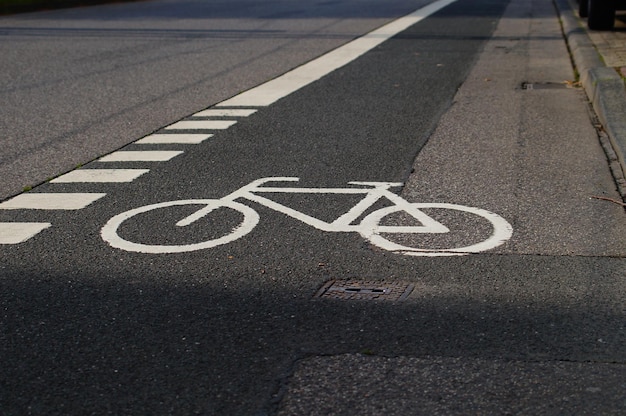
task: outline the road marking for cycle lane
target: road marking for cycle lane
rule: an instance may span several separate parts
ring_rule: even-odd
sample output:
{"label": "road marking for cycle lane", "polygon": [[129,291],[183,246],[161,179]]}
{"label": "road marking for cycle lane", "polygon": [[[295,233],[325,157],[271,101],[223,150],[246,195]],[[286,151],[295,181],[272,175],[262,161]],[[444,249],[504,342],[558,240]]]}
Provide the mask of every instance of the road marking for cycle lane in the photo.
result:
{"label": "road marking for cycle lane", "polygon": [[154,134],[145,137],[135,142],[135,144],[199,144],[212,137],[213,137],[213,134]]}
{"label": "road marking for cycle lane", "polygon": [[183,153],[183,151],[117,151],[101,158],[97,161],[102,162],[155,162],[168,161],[177,156]]}
{"label": "road marking for cycle lane", "polygon": [[[389,190],[403,184],[395,182],[350,182],[347,188],[314,188],[279,186],[263,186],[268,183],[291,183],[300,181],[298,177],[270,177],[259,179],[219,199],[199,199],[168,201],[132,209],[114,216],[101,228],[101,238],[113,247],[127,251],[152,254],[181,253],[211,248],[232,242],[251,232],[261,219],[258,212],[239,201],[250,201],[286,215],[324,232],[356,232],[375,246],[391,252],[404,255],[433,257],[466,255],[494,249],[512,238],[513,228],[505,219],[492,212],[478,208],[446,203],[411,203]],[[194,213],[185,212],[185,216],[173,224],[177,227],[186,227],[221,209],[226,208],[237,211],[242,215],[241,222],[228,233],[201,241],[184,244],[150,244],[135,242],[117,233],[124,222],[138,215],[165,208],[188,205],[199,206]],[[393,241],[387,235],[439,235],[459,231],[458,225],[453,231],[421,209],[472,214],[490,223],[492,232],[487,238],[467,244],[462,239],[451,247],[445,248],[436,243],[433,248],[423,247],[424,242],[413,244],[404,240]],[[362,199],[344,213],[330,222],[306,214],[264,195],[281,194],[312,194],[363,195]],[[407,224],[394,216],[399,213],[407,215],[418,223]],[[391,205],[366,213],[381,200],[387,200]],[[465,237],[462,231],[459,236]]]}
{"label": "road marking for cycle lane", "polygon": [[195,117],[247,117],[253,114],[258,110],[254,109],[208,109],[199,112],[193,115]]}
{"label": "road marking for cycle lane", "polygon": [[364,35],[318,58],[263,84],[216,105],[217,107],[224,106],[236,107],[240,106],[263,107],[268,106],[302,88],[316,81],[351,62],[377,46],[457,0],[439,0]]}
{"label": "road marking for cycle lane", "polygon": [[[274,79],[217,104],[211,108],[195,113],[188,118],[165,127],[166,134],[153,134],[138,140],[134,144],[148,145],[161,144],[200,144],[214,134],[170,134],[169,131],[186,130],[225,130],[235,124],[237,120],[199,120],[198,117],[246,117],[256,112],[259,107],[266,107],[348,64],[382,43],[445,7],[458,0],[438,0],[401,18],[395,20]],[[15,244],[26,241],[46,228],[51,227],[49,223],[0,223],[0,244]],[[184,152],[180,151],[161,152],[158,157],[156,151],[118,151],[99,159],[98,162],[144,162],[167,161]],[[1,205],[10,206],[18,196],[1,204],[0,209],[5,209]],[[24,209],[45,209],[46,203],[43,199],[41,207]],[[22,226],[22,233],[15,232]],[[92,179],[84,182],[100,182]]]}
{"label": "road marking for cycle lane", "polygon": [[236,124],[236,120],[183,120],[166,127],[164,128],[167,130],[175,129],[182,130],[223,130],[227,129],[233,125]]}
{"label": "road marking for cycle lane", "polygon": [[[61,209],[74,210],[81,209],[107,194],[40,193],[36,194],[24,193],[0,204],[0,210],[57,210]],[[72,171],[50,181],[51,184],[64,183],[123,183],[132,182],[140,176],[148,173],[150,169],[94,169],[85,168]],[[0,244],[19,244],[28,240],[52,225],[46,222],[0,222]],[[98,162],[155,162],[168,161],[184,152],[182,151],[118,151],[99,159]],[[214,134],[194,134],[168,133],[149,135],[135,142],[135,144],[153,145],[158,144],[199,144],[212,137]],[[256,109],[223,109],[219,110],[204,110],[192,116],[211,117],[246,117],[256,112]],[[237,121],[228,121],[218,120],[221,124],[213,124],[212,127],[220,126],[222,130],[228,126],[234,125]],[[169,127],[174,130],[174,125]],[[206,123],[201,127],[207,127]]]}
{"label": "road marking for cycle lane", "polygon": [[50,227],[51,223],[0,223],[0,244],[18,244],[26,241],[33,237],[45,229]]}
{"label": "road marking for cycle lane", "polygon": [[70,172],[50,181],[52,183],[118,183],[131,182],[140,176],[150,171],[147,169],[79,169]]}
{"label": "road marking for cycle lane", "polygon": [[54,210],[78,210],[84,208],[99,199],[105,196],[105,193],[24,193],[0,204],[0,209],[12,210],[17,209]]}

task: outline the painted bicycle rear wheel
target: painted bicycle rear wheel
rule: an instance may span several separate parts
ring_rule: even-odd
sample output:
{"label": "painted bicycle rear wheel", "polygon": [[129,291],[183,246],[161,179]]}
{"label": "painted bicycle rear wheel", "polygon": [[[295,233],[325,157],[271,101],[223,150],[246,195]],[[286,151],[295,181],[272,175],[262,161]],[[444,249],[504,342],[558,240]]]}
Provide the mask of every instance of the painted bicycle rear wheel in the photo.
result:
{"label": "painted bicycle rear wheel", "polygon": [[[257,224],[259,220],[259,214],[251,208],[238,202],[215,199],[199,199],[197,200],[183,200],[171,201],[149,205],[130,210],[117,215],[110,219],[101,230],[102,239],[113,247],[131,252],[148,253],[155,254],[188,252],[216,247],[236,240],[249,233]],[[179,225],[182,221],[171,221],[165,214],[178,207],[191,206],[197,205],[201,207],[196,213],[200,211],[206,212],[184,226]],[[180,242],[173,243],[167,232],[151,229],[156,228],[163,223],[167,223],[165,230],[175,230],[182,234],[189,234]],[[201,229],[205,225],[200,223],[209,214],[217,215],[217,219],[213,222],[218,230],[212,233]],[[228,212],[236,214],[231,225],[222,224]],[[135,222],[130,232],[122,229],[131,222]],[[151,221],[141,221],[140,216],[146,217],[153,216]],[[196,222],[196,231],[188,226]],[[190,218],[193,214],[185,213]],[[181,219],[179,211],[177,220]],[[148,228],[145,224],[152,224]],[[201,241],[192,241],[197,238]]]}

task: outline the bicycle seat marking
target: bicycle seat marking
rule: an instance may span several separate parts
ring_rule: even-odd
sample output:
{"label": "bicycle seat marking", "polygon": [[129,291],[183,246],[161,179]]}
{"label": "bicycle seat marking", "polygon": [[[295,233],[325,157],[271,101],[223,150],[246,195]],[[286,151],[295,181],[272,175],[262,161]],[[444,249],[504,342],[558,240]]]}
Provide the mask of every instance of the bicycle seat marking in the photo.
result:
{"label": "bicycle seat marking", "polygon": [[[415,256],[454,256],[482,252],[500,246],[512,237],[513,230],[510,224],[497,214],[483,209],[447,203],[411,203],[389,190],[404,184],[392,182],[349,182],[350,188],[304,188],[281,186],[265,186],[270,183],[281,182],[293,183],[300,180],[296,177],[269,177],[256,180],[230,194],[218,199],[200,199],[169,201],[135,208],[112,217],[101,230],[102,239],[113,247],[132,252],[156,254],[187,252],[210,248],[229,243],[244,236],[254,229],[260,219],[259,214],[249,206],[236,200],[246,200],[259,204],[300,221],[319,230],[329,232],[356,232],[378,248],[400,254]],[[141,242],[134,242],[120,235],[120,228],[128,220],[136,216],[165,208],[200,205],[199,209],[177,221],[175,227],[185,227],[195,223],[217,210],[230,209],[238,212],[242,219],[239,224],[222,235],[194,243],[176,244],[148,244]],[[444,211],[471,217],[489,225],[491,235],[479,241],[452,247],[417,247],[390,240],[395,236],[410,236],[443,235],[451,232],[450,228],[424,211]],[[277,202],[264,195],[270,194],[316,194],[363,195],[359,202],[332,222],[324,221]],[[366,213],[374,204],[383,199],[392,205]],[[401,215],[405,220],[399,221]],[[406,225],[408,217],[410,225]]]}

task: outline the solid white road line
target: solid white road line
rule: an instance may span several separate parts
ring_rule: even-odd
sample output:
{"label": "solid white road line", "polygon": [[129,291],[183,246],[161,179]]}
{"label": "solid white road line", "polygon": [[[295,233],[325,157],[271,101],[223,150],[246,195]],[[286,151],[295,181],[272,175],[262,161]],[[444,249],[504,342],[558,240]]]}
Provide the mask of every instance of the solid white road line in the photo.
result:
{"label": "solid white road line", "polygon": [[45,229],[52,225],[49,223],[0,223],[0,244],[17,244],[26,241]]}
{"label": "solid white road line", "polygon": [[249,107],[262,107],[267,106],[315,81],[358,58],[375,47],[448,5],[457,0],[440,0],[379,28],[324,55],[276,78],[218,104],[216,106]]}
{"label": "solid white road line", "polygon": [[154,134],[145,137],[134,143],[139,144],[200,144],[205,140],[209,138],[213,137],[213,134]]}
{"label": "solid white road line", "polygon": [[150,171],[147,169],[78,169],[61,176],[50,181],[52,183],[122,183],[131,182],[140,176]]}
{"label": "solid white road line", "polygon": [[255,109],[207,109],[192,115],[198,117],[247,117],[253,114],[258,110]]}
{"label": "solid white road line", "polygon": [[167,161],[184,152],[182,151],[118,151],[99,159],[100,162],[132,162],[137,161],[152,162]]}
{"label": "solid white road line", "polygon": [[180,121],[164,128],[167,130],[222,130],[227,129],[236,123],[238,121],[230,120],[183,120],[185,121]]}
{"label": "solid white road line", "polygon": [[0,204],[0,209],[25,209],[48,210],[76,210],[84,208],[93,202],[105,196],[105,193],[24,193]]}

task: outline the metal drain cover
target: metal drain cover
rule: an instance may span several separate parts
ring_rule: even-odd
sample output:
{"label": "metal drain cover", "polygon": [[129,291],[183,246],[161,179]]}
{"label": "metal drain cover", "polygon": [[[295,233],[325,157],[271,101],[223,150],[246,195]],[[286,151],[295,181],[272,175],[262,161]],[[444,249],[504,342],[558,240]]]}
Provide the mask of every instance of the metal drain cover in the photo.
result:
{"label": "metal drain cover", "polygon": [[563,89],[572,88],[574,84],[565,82],[561,83],[553,82],[538,82],[534,83],[530,82],[524,82],[520,85],[522,90],[532,90],[559,89]]}
{"label": "metal drain cover", "polygon": [[315,295],[316,298],[327,298],[345,300],[373,300],[394,301],[399,302],[405,300],[412,291],[415,285],[402,282],[388,282],[352,279],[347,280],[332,280],[326,283]]}

